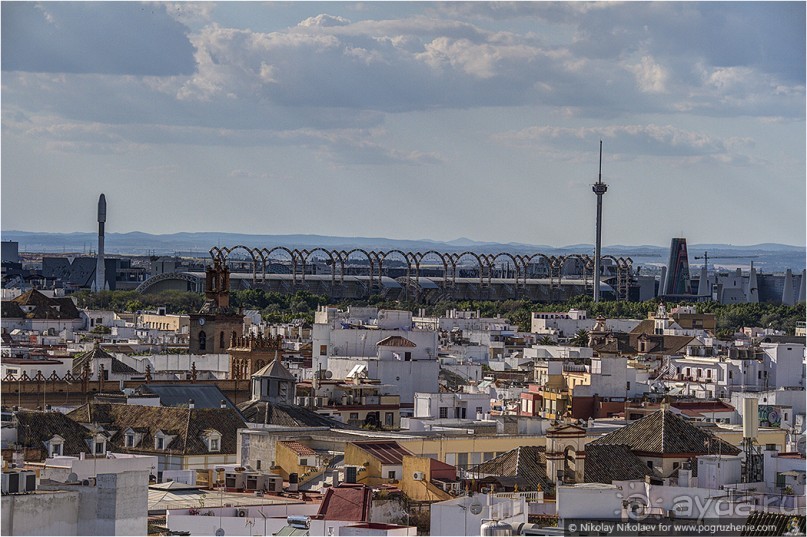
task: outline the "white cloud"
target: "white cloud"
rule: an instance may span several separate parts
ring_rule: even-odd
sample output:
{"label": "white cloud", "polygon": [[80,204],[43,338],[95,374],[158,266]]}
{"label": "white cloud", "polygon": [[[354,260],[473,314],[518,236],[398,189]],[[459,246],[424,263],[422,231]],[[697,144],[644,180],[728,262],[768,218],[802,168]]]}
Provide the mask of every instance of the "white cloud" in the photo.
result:
{"label": "white cloud", "polygon": [[345,26],[350,24],[350,20],[339,16],[333,16],[325,14],[321,14],[314,17],[308,18],[300,22],[298,26],[306,28],[309,27],[324,27]]}
{"label": "white cloud", "polygon": [[656,93],[666,93],[666,84],[668,77],[668,72],[650,56],[643,56],[638,64],[627,65],[626,68],[633,73],[640,88],[643,92]]}

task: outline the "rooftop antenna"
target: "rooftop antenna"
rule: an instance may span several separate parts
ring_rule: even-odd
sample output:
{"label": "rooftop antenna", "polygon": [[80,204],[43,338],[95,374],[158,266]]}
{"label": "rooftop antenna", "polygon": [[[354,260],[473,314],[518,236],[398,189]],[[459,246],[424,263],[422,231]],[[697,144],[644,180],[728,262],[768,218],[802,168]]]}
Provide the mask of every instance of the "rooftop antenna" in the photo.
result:
{"label": "rooftop antenna", "polygon": [[601,172],[602,166],[602,140],[600,140],[599,161],[599,167],[598,182],[593,185],[592,189],[597,197],[596,234],[594,277],[594,296],[593,298],[595,303],[600,301],[601,253],[602,196],[607,192],[607,185],[602,182],[602,176]]}

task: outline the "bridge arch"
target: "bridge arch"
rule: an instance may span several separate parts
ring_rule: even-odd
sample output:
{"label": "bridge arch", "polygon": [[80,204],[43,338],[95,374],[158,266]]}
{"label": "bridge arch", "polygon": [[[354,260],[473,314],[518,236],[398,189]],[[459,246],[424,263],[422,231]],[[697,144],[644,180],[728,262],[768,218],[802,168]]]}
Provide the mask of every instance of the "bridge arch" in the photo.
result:
{"label": "bridge arch", "polygon": [[[515,271],[515,282],[518,283],[521,266],[515,255],[505,252],[495,254],[489,254],[485,257],[488,264],[488,285],[490,285],[495,267],[496,260],[500,257],[508,257],[513,263]],[[509,279],[506,274],[503,279]]]}
{"label": "bridge arch", "polygon": [[452,262],[452,278],[451,282],[452,286],[456,286],[456,281],[458,266],[461,259],[466,256],[471,256],[476,260],[479,271],[479,282],[480,286],[484,285],[484,270],[486,263],[480,255],[470,251],[466,251],[458,254],[448,254]]}
{"label": "bridge arch", "polygon": [[432,254],[438,257],[443,266],[443,277],[441,286],[445,288],[448,275],[448,263],[445,256],[446,254],[441,253],[434,250],[429,250],[424,252],[416,252],[412,254],[415,264],[415,276],[419,282],[420,274],[420,270],[423,259]]}
{"label": "bridge arch", "polygon": [[344,278],[345,264],[349,262],[350,255],[356,253],[361,253],[367,258],[369,266],[369,282],[371,289],[373,284],[374,260],[370,253],[363,249],[359,248],[355,248],[347,251],[344,250],[335,252],[335,253],[339,260],[340,266],[340,283],[344,284]]}
{"label": "bridge arch", "polygon": [[228,261],[231,254],[238,250],[243,250],[249,255],[252,260],[253,276],[253,284],[257,284],[257,257],[256,250],[240,244],[232,247],[226,247],[219,250],[223,253],[223,259],[222,259],[225,263]]}
{"label": "bridge arch", "polygon": [[309,258],[316,252],[322,252],[328,257],[331,262],[330,264],[331,268],[331,281],[332,285],[335,284],[336,268],[336,261],[334,258],[334,251],[320,247],[316,247],[310,250],[304,249],[298,251],[301,261],[301,281],[305,283],[305,269]]}

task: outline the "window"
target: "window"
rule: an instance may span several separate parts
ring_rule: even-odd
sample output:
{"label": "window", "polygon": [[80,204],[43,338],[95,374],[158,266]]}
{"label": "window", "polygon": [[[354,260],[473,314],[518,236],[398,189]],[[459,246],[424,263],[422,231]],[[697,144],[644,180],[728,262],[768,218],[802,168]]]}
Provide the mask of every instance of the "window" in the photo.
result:
{"label": "window", "polygon": [[359,419],[359,415],[358,412],[351,412],[349,416],[349,419],[352,420],[357,420]]}
{"label": "window", "polygon": [[647,467],[651,469],[653,468],[653,461],[649,461],[651,460],[647,461]]}
{"label": "window", "polygon": [[206,335],[205,331],[200,331],[198,336],[199,342],[199,350],[206,350]]}
{"label": "window", "polygon": [[257,460],[256,463],[256,470],[261,470],[262,461],[261,460]]}
{"label": "window", "polygon": [[448,408],[446,407],[440,407],[439,410],[439,417],[443,419],[447,418],[448,416]]}
{"label": "window", "polygon": [[308,462],[307,458],[301,458],[300,461],[300,466],[308,466]]}
{"label": "window", "polygon": [[327,355],[327,345],[320,345],[320,349],[319,354],[320,356],[324,356]]}
{"label": "window", "polygon": [[394,425],[394,413],[392,412],[386,412],[385,415],[385,426],[389,427],[393,427]]}
{"label": "window", "polygon": [[224,331],[221,331],[220,334],[220,338],[219,345],[220,349],[224,349],[225,347],[225,336]]}
{"label": "window", "polygon": [[393,470],[388,472],[388,478],[391,479],[395,479],[396,477],[396,471]]}
{"label": "window", "polygon": [[50,453],[51,457],[57,456],[61,456],[63,453],[63,444],[61,443],[51,443],[50,448]]}
{"label": "window", "polygon": [[762,377],[762,372],[760,371],[758,371],[758,379],[761,379]]}
{"label": "window", "polygon": [[780,488],[784,488],[786,485],[786,476],[779,472],[777,472],[776,475],[776,487]]}
{"label": "window", "polygon": [[680,467],[680,463],[678,462],[673,462],[673,469],[678,469]]}
{"label": "window", "polygon": [[95,440],[94,445],[94,453],[97,455],[104,454],[105,452],[105,443],[103,440],[99,441],[100,440]]}
{"label": "window", "polygon": [[158,436],[156,440],[156,449],[161,450],[165,449],[165,444],[164,439],[162,436]]}
{"label": "window", "polygon": [[412,357],[412,356],[411,352],[405,352],[404,355],[404,360],[407,361],[411,361]]}
{"label": "window", "polygon": [[219,451],[220,447],[219,446],[219,439],[217,438],[211,438],[210,441],[210,451]]}
{"label": "window", "polygon": [[125,440],[125,446],[128,447],[134,447],[134,434],[130,434],[132,433],[126,435]]}

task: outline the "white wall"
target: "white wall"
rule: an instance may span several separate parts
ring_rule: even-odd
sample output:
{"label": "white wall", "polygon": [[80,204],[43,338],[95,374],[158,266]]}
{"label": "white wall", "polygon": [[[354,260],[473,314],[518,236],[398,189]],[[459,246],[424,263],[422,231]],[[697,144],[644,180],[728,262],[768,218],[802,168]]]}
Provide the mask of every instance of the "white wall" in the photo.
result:
{"label": "white wall", "polygon": [[144,484],[148,486],[148,476],[152,473],[156,474],[159,459],[155,456],[144,456],[112,453],[115,458],[89,458],[82,460],[76,457],[56,457],[46,459],[45,466],[40,473],[40,479],[52,479],[56,481],[65,482],[70,473],[75,473],[80,481],[99,474],[112,473],[119,473],[127,471],[134,471],[145,472]]}
{"label": "white wall", "polygon": [[[522,523],[526,523],[528,514],[526,501],[521,498],[500,498],[483,494],[476,494],[472,497],[467,496],[432,504],[430,519],[430,535],[435,536],[464,535],[479,535],[484,520],[495,519],[515,527]],[[481,508],[478,514],[473,514],[471,506],[476,505]]]}
{"label": "white wall", "polygon": [[74,491],[68,492],[61,492],[42,492],[24,495],[8,495],[2,497],[2,517],[0,521],[0,535],[78,535],[79,493]]}
{"label": "white wall", "polygon": [[182,354],[155,354],[147,356],[131,356],[120,354],[115,354],[122,362],[144,374],[148,363],[151,367],[152,373],[163,371],[191,371],[191,365],[195,363],[197,371],[210,371],[218,378],[223,379],[229,377],[230,359],[229,354],[206,354],[202,355]]}
{"label": "white wall", "polygon": [[[319,504],[282,503],[259,506],[239,507],[227,507],[199,508],[200,514],[190,515],[188,509],[168,510],[166,516],[166,526],[173,531],[188,531],[193,535],[214,535],[216,530],[220,527],[225,531],[225,535],[272,535],[287,525],[287,516],[315,516],[319,508]],[[327,525],[338,527],[352,522],[327,520]],[[315,524],[320,529],[324,528],[323,521],[312,521],[311,529],[315,530]],[[243,509],[247,511],[247,517],[237,517],[237,509]],[[311,532],[312,535],[327,535],[327,528],[324,533]],[[205,516],[209,511],[213,516]]]}
{"label": "white wall", "polygon": [[803,388],[805,384],[804,375],[804,365],[805,345],[794,343],[761,343],[760,347],[764,354],[763,359],[768,376],[768,388],[774,388],[788,386],[798,386]]}
{"label": "white wall", "polygon": [[402,404],[412,404],[414,400],[414,392],[419,391],[438,392],[438,384],[439,365],[436,360],[402,361],[383,361],[372,359],[364,359],[356,357],[348,358],[330,358],[328,362],[328,370],[333,371],[333,378],[344,378],[355,365],[361,364],[366,365],[369,378],[379,380],[384,384],[391,384],[398,385],[400,389],[400,400]]}

